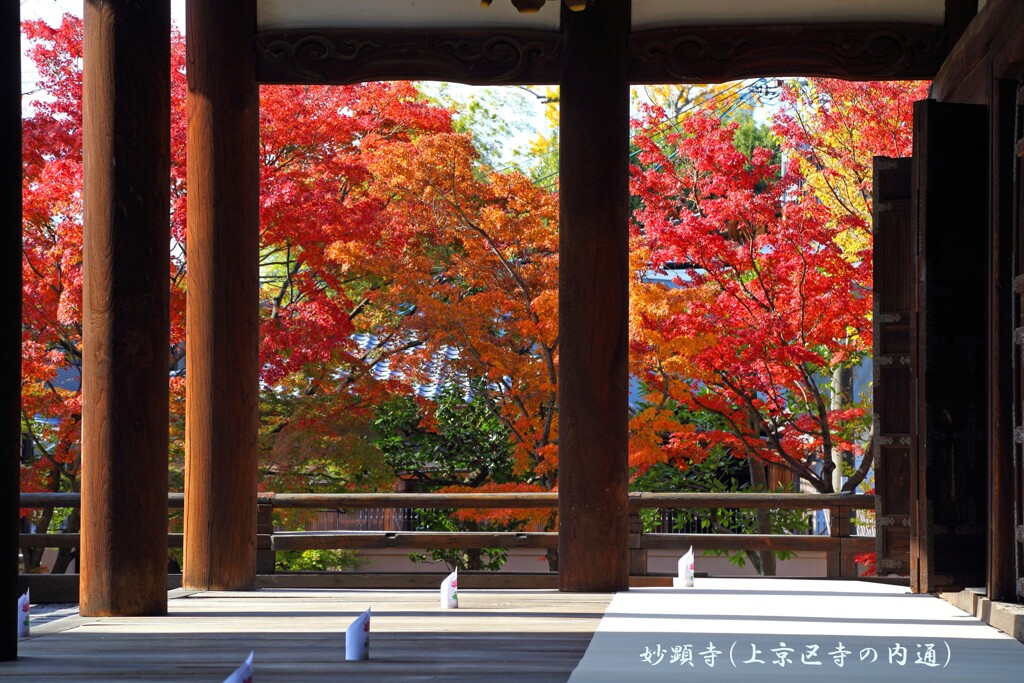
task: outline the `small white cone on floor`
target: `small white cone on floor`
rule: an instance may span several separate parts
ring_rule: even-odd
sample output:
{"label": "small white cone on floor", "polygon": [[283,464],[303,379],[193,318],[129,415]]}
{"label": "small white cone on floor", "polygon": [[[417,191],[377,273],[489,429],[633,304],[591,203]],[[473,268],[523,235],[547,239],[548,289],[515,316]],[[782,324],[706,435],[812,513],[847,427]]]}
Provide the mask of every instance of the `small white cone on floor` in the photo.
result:
{"label": "small white cone on floor", "polygon": [[245,661],[231,674],[224,680],[224,683],[253,683],[253,666],[254,652],[251,651]]}
{"label": "small white cone on floor", "polygon": [[29,590],[27,589],[25,594],[19,597],[18,601],[17,618],[18,628],[17,626],[18,639],[30,636],[30,599]]}
{"label": "small white cone on floor", "polygon": [[443,609],[453,609],[458,608],[457,573],[457,568],[443,580],[440,587],[440,607]]}
{"label": "small white cone on floor", "polygon": [[348,628],[346,632],[345,659],[350,661],[363,660],[369,660],[369,643],[371,610],[369,608],[356,618]]}
{"label": "small white cone on floor", "polygon": [[673,578],[673,586],[676,588],[685,588],[694,586],[694,554],[692,546],[680,559],[678,563],[678,576]]}

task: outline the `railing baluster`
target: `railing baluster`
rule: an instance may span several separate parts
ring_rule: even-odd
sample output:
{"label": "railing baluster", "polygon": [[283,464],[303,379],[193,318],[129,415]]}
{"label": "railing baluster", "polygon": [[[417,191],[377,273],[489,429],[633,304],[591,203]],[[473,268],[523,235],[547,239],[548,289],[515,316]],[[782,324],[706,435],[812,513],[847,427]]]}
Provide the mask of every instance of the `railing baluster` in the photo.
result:
{"label": "railing baluster", "polygon": [[[672,549],[681,552],[692,544],[696,550],[825,550],[827,557],[827,576],[836,578],[855,577],[854,554],[873,549],[873,537],[852,536],[851,510],[875,508],[873,495],[821,494],[728,494],[638,493],[630,495],[630,562],[632,574],[647,574],[647,554],[650,549]],[[276,550],[285,550],[390,547],[414,548],[419,547],[464,548],[468,547],[549,548],[557,543],[555,533],[415,532],[418,508],[475,508],[554,509],[557,505],[557,493],[425,494],[259,494],[257,510],[257,571],[261,574],[273,572]],[[832,520],[830,537],[792,534],[760,535],[700,533],[701,527],[676,529],[675,522],[680,510],[717,508],[737,509],[829,509]],[[358,531],[318,532],[276,532],[273,528],[273,510],[299,508],[328,510],[349,509],[357,512],[347,518]],[[24,493],[20,499],[23,508],[80,507],[79,493]],[[21,534],[20,542],[23,547],[63,547],[79,545],[79,534]],[[643,533],[640,512],[644,508],[657,509],[660,533]],[[176,509],[183,506],[183,494],[173,493],[169,495],[169,506]],[[173,534],[171,544],[180,546],[181,534]]]}

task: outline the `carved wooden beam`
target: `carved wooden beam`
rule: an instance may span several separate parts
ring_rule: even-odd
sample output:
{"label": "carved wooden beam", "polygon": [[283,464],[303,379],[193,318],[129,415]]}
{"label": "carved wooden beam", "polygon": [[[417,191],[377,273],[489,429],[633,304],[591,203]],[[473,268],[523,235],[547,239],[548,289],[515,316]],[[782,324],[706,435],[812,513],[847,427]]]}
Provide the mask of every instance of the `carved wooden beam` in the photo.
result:
{"label": "carved wooden beam", "polygon": [[562,42],[561,33],[532,30],[508,30],[490,34],[474,29],[437,30],[329,30],[311,29],[261,32],[256,35],[256,76],[259,83],[296,84],[346,84],[378,80],[438,80],[480,85],[551,84],[559,82]]}
{"label": "carved wooden beam", "polygon": [[708,83],[755,77],[792,75],[832,77],[861,80],[927,79],[934,76],[949,50],[946,30],[940,26],[909,24],[830,24],[814,25],[707,27],[658,29],[634,33],[630,36],[631,62],[630,80],[634,83]]}
{"label": "carved wooden beam", "polygon": [[[760,76],[791,75],[890,80],[933,77],[950,49],[947,30],[939,26],[912,24],[833,24],[815,25],[706,27],[655,29],[630,35],[630,80],[634,83],[715,82]],[[262,32],[256,35],[256,75],[260,83],[321,84],[345,84],[375,80],[440,80],[482,85],[550,84],[559,82],[563,39],[561,33],[531,30],[507,30],[491,34],[475,29],[431,30],[369,30],[294,29]]]}
{"label": "carved wooden beam", "polygon": [[1024,27],[1024,5],[1017,0],[990,0],[950,52],[949,56],[936,76],[931,96],[941,101],[950,99],[965,88],[969,89],[980,83],[987,89],[990,70],[998,78],[1016,79],[1024,74],[1024,41],[1019,38]]}

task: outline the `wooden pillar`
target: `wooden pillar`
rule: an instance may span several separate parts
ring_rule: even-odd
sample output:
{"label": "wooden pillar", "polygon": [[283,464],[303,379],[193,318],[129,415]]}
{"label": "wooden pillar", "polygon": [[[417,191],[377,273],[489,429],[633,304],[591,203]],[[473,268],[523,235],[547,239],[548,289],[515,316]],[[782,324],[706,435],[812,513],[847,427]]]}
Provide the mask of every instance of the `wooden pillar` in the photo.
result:
{"label": "wooden pillar", "polygon": [[1024,293],[1016,291],[1014,279],[1014,171],[1017,163],[1015,122],[1017,109],[1017,81],[995,80],[993,91],[993,105],[989,110],[992,128],[993,152],[990,156],[991,184],[987,279],[988,295],[988,449],[988,552],[986,596],[993,601],[1014,601],[1017,593],[1014,559],[1015,544],[1014,501],[1014,399],[1013,354],[1018,351],[1014,342],[1013,325],[1014,298]]}
{"label": "wooden pillar", "polygon": [[140,3],[127,0],[87,0],[84,9],[84,205],[82,502],[80,610],[84,616],[166,614],[168,439],[169,308],[170,9],[168,0]]}
{"label": "wooden pillar", "polygon": [[967,27],[977,13],[978,7],[978,0],[945,0],[944,17],[949,37],[950,45],[955,44],[964,33]]}
{"label": "wooden pillar", "polygon": [[562,26],[565,37],[560,112],[560,240],[559,495],[559,581],[561,590],[578,592],[627,590],[629,578],[627,420],[628,396],[628,213],[629,95],[626,65],[628,53],[626,38],[630,25],[630,1],[595,2],[579,13],[562,9]]}
{"label": "wooden pillar", "polygon": [[[6,132],[0,139],[0,178],[7,178],[0,193],[0,216],[4,217],[0,236],[0,276],[6,296],[0,298],[0,608],[7,614],[15,614],[18,594],[18,536],[19,532],[21,315],[21,255],[21,136],[20,3],[6,2],[0,9],[0,42],[3,52],[0,62],[0,124]],[[0,662],[17,658],[17,632],[15,618],[0,621]]]}
{"label": "wooden pillar", "polygon": [[234,590],[250,588],[255,580],[257,503],[256,485],[258,412],[258,241],[259,237],[258,90],[254,74],[255,3],[251,0],[189,1],[186,6],[186,35],[188,55],[188,213],[185,563],[183,570],[183,585],[193,589]]}

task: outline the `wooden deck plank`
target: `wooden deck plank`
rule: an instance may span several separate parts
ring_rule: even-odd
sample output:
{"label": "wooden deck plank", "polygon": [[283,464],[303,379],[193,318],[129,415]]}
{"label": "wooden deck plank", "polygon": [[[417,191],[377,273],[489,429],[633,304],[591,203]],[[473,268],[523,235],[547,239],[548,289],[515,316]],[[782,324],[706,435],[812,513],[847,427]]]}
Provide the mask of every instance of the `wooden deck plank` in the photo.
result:
{"label": "wooden deck plank", "polygon": [[[460,591],[461,609],[440,610],[436,591],[316,590],[295,589],[229,593],[172,591],[167,618],[87,618],[72,616],[34,628],[32,637],[20,643],[20,660],[0,666],[0,679],[24,681],[63,680],[102,681],[220,681],[253,649],[257,680],[290,682],[318,680],[375,681],[433,680],[466,681],[566,681],[583,654],[612,596],[608,595],[562,594],[552,590]],[[344,659],[344,630],[367,606],[372,609],[371,661],[347,663]]]}
{"label": "wooden deck plank", "polygon": [[[372,590],[280,589],[238,593],[171,591],[167,617],[89,618],[73,616],[33,626],[32,637],[20,643],[20,660],[0,664],[0,681],[205,681],[219,683],[251,650],[255,651],[255,681],[292,683],[322,680],[368,681],[421,681],[566,682],[576,669],[574,682],[681,680],[681,664],[652,666],[641,661],[642,648],[693,643],[695,654],[710,641],[717,643],[725,661],[729,643],[738,642],[747,657],[753,643],[767,662],[759,670],[693,669],[704,681],[824,681],[823,674],[846,681],[1017,681],[1024,666],[1024,646],[937,598],[907,593],[907,588],[867,582],[782,579],[699,579],[695,589],[646,588],[615,595],[561,593],[550,590],[461,590],[459,610],[440,610],[435,590]],[[822,671],[803,665],[780,667],[771,664],[772,650],[783,641],[796,648],[796,663],[808,644],[818,644],[826,654],[841,640],[857,659],[840,670],[826,656]],[[344,661],[344,628],[368,606],[373,610],[370,661]],[[948,668],[937,672],[913,662],[925,642],[948,643],[953,657]],[[888,664],[886,649],[899,641],[910,648],[906,668]],[[860,661],[861,648],[876,648],[880,663]]]}

